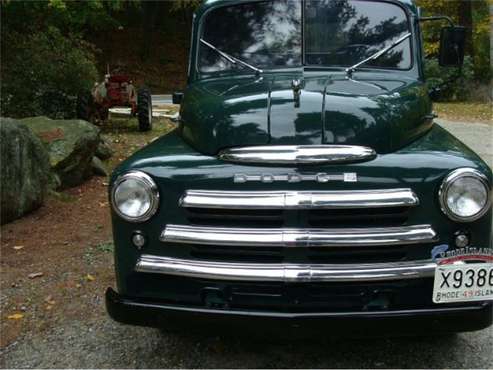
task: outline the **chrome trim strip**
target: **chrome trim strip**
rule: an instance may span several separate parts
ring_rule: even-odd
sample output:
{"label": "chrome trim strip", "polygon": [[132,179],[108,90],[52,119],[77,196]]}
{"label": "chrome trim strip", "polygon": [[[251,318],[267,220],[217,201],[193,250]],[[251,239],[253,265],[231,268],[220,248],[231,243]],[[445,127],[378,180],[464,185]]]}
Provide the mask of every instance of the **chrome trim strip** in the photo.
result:
{"label": "chrome trim strip", "polygon": [[238,173],[234,174],[234,183],[260,182],[264,183],[285,182],[290,183],[311,182],[326,183],[334,181],[346,182],[349,183],[358,182],[358,177],[356,173],[352,172],[337,173],[331,174],[323,172],[309,174],[307,173],[296,173],[278,174],[266,173],[252,174]]}
{"label": "chrome trim strip", "polygon": [[375,228],[331,229],[304,229],[282,228],[229,228],[175,225],[170,224],[165,227],[160,237],[161,242],[226,246],[234,247],[239,246],[290,247],[329,247],[352,246],[387,246],[407,244],[426,243],[437,241],[437,235],[430,225],[422,225],[399,227]]}
{"label": "chrome trim strip", "polygon": [[418,198],[411,189],[383,189],[379,190],[326,191],[223,191],[201,190],[187,190],[179,202],[182,207],[197,208],[232,209],[346,209],[413,206],[420,204]]}
{"label": "chrome trim strip", "polygon": [[311,145],[299,146],[281,145],[279,146],[261,146],[241,147],[225,149],[219,152],[219,159],[230,162],[243,163],[262,163],[283,165],[300,164],[346,163],[373,159],[377,154],[372,148],[361,146],[337,145]]}
{"label": "chrome trim strip", "polygon": [[134,271],[148,273],[155,273],[203,279],[235,281],[275,281],[296,283],[301,282],[340,282],[363,281],[378,281],[412,279],[432,277],[436,267],[436,263],[430,260],[388,263],[362,264],[315,264],[311,265],[305,264],[269,264],[247,263],[234,263],[188,260],[150,255],[142,255],[138,260]]}

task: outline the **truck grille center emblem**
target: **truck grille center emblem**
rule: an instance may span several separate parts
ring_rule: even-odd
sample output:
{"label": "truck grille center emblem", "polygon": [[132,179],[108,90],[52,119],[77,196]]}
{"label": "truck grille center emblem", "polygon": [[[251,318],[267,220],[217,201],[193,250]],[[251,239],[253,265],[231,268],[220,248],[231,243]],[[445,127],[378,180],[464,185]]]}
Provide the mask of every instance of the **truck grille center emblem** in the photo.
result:
{"label": "truck grille center emblem", "polygon": [[234,183],[258,182],[267,183],[280,182],[297,183],[307,181],[312,181],[322,183],[333,181],[353,182],[357,182],[357,173],[352,173],[330,174],[325,173],[307,174],[295,174],[295,173],[276,175],[267,173],[267,174],[250,175],[244,174],[234,174]]}

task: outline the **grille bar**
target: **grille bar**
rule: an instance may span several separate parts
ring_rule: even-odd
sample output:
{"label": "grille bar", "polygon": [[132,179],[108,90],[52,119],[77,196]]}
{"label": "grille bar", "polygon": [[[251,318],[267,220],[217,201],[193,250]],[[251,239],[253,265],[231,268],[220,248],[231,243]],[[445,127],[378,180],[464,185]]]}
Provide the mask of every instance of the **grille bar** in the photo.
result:
{"label": "grille bar", "polygon": [[363,281],[380,281],[425,278],[433,276],[437,264],[432,261],[416,261],[389,263],[336,265],[330,264],[318,264],[314,265],[235,263],[187,260],[150,255],[141,255],[135,267],[136,272],[154,273],[217,280],[242,281],[264,281],[299,282],[340,282]]}
{"label": "grille bar", "polygon": [[429,243],[437,240],[437,234],[430,225],[422,225],[398,227],[376,228],[310,229],[272,228],[231,228],[176,225],[167,225],[161,234],[160,239],[163,242],[193,244],[229,246],[233,247],[238,246],[293,247],[329,247],[352,246],[384,246],[403,245],[419,243]]}
{"label": "grille bar", "polygon": [[344,191],[267,191],[221,191],[199,190],[187,190],[180,201],[180,206],[188,208],[237,209],[237,210],[266,209],[347,209],[372,208],[401,207],[415,206],[419,204],[418,198],[412,190],[405,188],[401,189],[360,190]]}

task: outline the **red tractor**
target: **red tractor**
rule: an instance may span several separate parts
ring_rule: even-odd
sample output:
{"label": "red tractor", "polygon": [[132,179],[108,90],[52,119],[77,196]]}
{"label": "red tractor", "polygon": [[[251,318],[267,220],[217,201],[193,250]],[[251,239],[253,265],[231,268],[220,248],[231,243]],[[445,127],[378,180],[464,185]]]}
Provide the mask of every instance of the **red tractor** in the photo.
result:
{"label": "red tractor", "polygon": [[77,101],[77,117],[96,124],[102,124],[107,120],[109,113],[109,109],[115,107],[130,107],[132,116],[138,116],[139,128],[140,131],[147,131],[152,129],[152,100],[150,92],[147,88],[141,88],[137,92],[129,76],[122,74],[113,74],[107,73],[104,82],[96,83],[92,91],[87,91],[80,94]]}

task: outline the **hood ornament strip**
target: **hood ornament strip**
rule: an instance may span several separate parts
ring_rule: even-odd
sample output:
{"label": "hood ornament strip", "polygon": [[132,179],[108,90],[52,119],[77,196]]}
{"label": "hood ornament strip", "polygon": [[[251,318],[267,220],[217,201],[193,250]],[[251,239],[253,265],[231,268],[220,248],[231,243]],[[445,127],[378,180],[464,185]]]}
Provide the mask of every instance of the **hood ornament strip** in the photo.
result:
{"label": "hood ornament strip", "polygon": [[299,108],[300,106],[300,99],[301,91],[303,87],[303,83],[302,80],[298,79],[293,79],[291,84],[293,91],[294,106],[295,108]]}
{"label": "hood ornament strip", "polygon": [[288,165],[311,164],[332,164],[347,163],[371,160],[376,157],[376,153],[372,148],[361,146],[339,145],[319,145],[291,146],[258,146],[231,148],[222,150],[219,154],[219,159],[230,162],[239,163],[252,163],[267,164]]}

